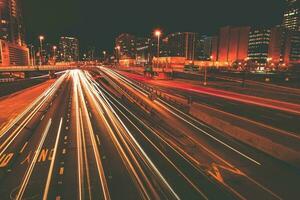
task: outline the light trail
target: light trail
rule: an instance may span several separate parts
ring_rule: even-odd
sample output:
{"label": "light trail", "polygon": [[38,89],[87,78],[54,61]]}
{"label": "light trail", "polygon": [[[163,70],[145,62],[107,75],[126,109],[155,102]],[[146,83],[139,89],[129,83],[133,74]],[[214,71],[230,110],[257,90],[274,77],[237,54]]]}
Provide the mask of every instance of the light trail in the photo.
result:
{"label": "light trail", "polygon": [[[6,139],[6,140],[1,143],[0,148],[0,158],[15,140],[22,131],[30,121],[45,103],[58,89],[60,85],[61,85],[65,78],[66,73],[58,79],[53,86],[42,95],[42,99],[41,102],[38,103],[38,105],[33,104],[34,110],[29,113],[22,113],[21,115],[29,114],[26,117],[20,124]],[[5,132],[5,134],[8,133],[9,129]],[[15,122],[16,124],[19,120]]]}
{"label": "light trail", "polygon": [[[72,75],[74,76],[74,84],[76,108],[76,121],[81,123],[79,124],[77,123],[78,148],[80,148],[78,151],[78,161],[79,165],[78,167],[80,172],[79,173],[83,174],[83,167],[82,160],[84,156],[85,162],[89,194],[89,198],[92,199],[90,180],[89,169],[88,165],[86,147],[85,136],[83,126],[82,109],[85,115],[85,121],[88,127],[89,136],[92,144],[94,157],[96,162],[101,185],[103,193],[103,198],[106,200],[111,200],[107,182],[105,177],[105,173],[102,164],[99,151],[90,119],[86,104],[86,101],[83,92],[82,87],[86,87],[84,80],[83,82],[82,72],[78,70],[74,70]],[[80,150],[82,147],[84,151],[84,155]],[[84,189],[79,185],[80,190]],[[78,180],[79,184],[83,180]],[[78,112],[78,108],[82,108],[79,110]],[[80,105],[78,104],[80,100]]]}
{"label": "light trail", "polygon": [[[134,179],[132,180],[136,180],[136,181],[139,186],[138,188],[139,188],[144,198],[144,199],[148,199],[150,200],[152,199],[148,193],[147,189],[144,187],[143,183],[134,167],[129,158],[126,154],[125,151],[117,138],[110,124],[104,115],[104,111],[100,108],[100,105],[104,108],[107,114],[110,115],[110,112],[106,105],[106,103],[97,95],[95,96],[93,95],[98,93],[93,89],[95,88],[89,88],[92,90],[87,90],[89,94],[93,101],[93,105],[94,105],[99,115],[103,121],[104,121],[109,133],[111,138],[119,153],[126,167],[132,175]],[[151,189],[154,194],[155,192],[152,188],[150,182],[145,174],[142,169],[137,160],[134,156],[127,144],[125,142],[125,147],[126,147],[131,157],[144,178],[146,180],[147,184]],[[117,126],[113,120],[112,123],[115,127]],[[114,129],[118,132],[120,131],[118,128]],[[156,195],[154,196],[156,199],[160,196]],[[97,99],[100,102],[100,104],[95,100]]]}
{"label": "light trail", "polygon": [[[186,119],[186,117],[189,119],[191,119],[191,117],[183,112],[179,110],[162,99],[158,98],[160,100],[158,101],[154,100],[154,102],[155,102],[165,109],[178,118],[182,120],[196,129],[207,136],[221,144],[238,154],[252,162],[258,165],[260,165],[262,164],[258,161],[245,154],[218,138],[207,132],[198,126],[191,122]],[[131,81],[129,80],[127,80],[128,81],[126,82],[131,84],[129,85],[135,85],[136,90],[138,88],[139,88],[139,92],[148,92],[143,89],[142,88]],[[114,72],[111,70],[109,70],[110,71],[115,74],[118,74],[117,76],[120,77],[122,77],[123,81],[127,79],[124,76],[120,75],[118,73]],[[178,112],[183,115],[185,116],[183,117],[174,112],[173,110],[179,111]],[[169,109],[169,108],[170,107],[174,110]],[[106,70],[107,72],[108,70],[107,68]],[[145,91],[140,91],[143,90]]]}
{"label": "light trail", "polygon": [[[104,194],[104,199],[107,200],[111,200],[107,182],[105,176],[104,168],[103,167],[100,156],[99,149],[97,145],[94,132],[92,126],[88,111],[85,101],[84,95],[83,92],[81,85],[80,86],[79,88],[81,100],[83,106],[82,106],[85,113],[87,123],[89,132],[89,134],[92,144],[94,155],[97,165],[98,172],[100,179],[101,184]],[[84,87],[87,88],[86,83],[84,80],[85,77],[83,76],[81,71],[80,70],[79,76],[82,81]]]}
{"label": "light trail", "polygon": [[[37,106],[38,102],[45,98],[50,94],[53,89],[57,88],[58,83],[61,79],[63,77],[61,77],[54,83],[45,91],[32,103],[20,114],[5,128],[7,129],[2,129],[0,132],[0,139],[7,134],[8,131],[16,124],[17,124],[20,119],[27,115],[30,110]],[[68,73],[64,74],[67,75]]]}
{"label": "light trail", "polygon": [[50,128],[52,121],[52,119],[50,118],[43,133],[38,146],[35,152],[33,159],[26,172],[23,178],[22,182],[20,186],[20,188],[16,197],[16,200],[20,200],[23,199],[23,196],[27,187],[28,183],[34,168],[41,151],[42,148],[45,140],[48,134],[48,132]]}
{"label": "light trail", "polygon": [[[233,151],[252,162],[258,165],[261,165],[261,163],[239,151],[238,150],[219,139],[203,130],[199,127],[186,119],[182,117],[169,108],[170,107],[183,115],[188,118],[196,121],[196,122],[202,124],[189,116],[161,99],[159,99],[159,101],[154,100],[154,101],[177,117],[203,133],[216,141],[221,144]],[[258,186],[262,189],[270,194],[277,199],[281,199],[281,197],[280,197],[272,191],[259,183],[252,178],[247,175],[246,173],[242,172],[249,180]],[[235,167],[217,155],[213,152],[205,148],[208,152],[215,156],[226,164],[235,168]],[[148,92],[139,86],[133,83],[132,81],[128,80],[127,83],[129,82],[130,85],[135,85],[135,88],[140,88],[138,89],[143,90],[143,92],[139,91],[139,92],[144,93],[144,92],[148,93]],[[126,80],[126,78],[121,75],[117,76],[121,77]],[[191,138],[190,139],[194,140],[193,138],[188,135],[187,136]],[[113,72],[111,72],[117,74],[119,73]],[[120,78],[116,79],[116,80],[120,79]],[[203,144],[202,147],[204,147]],[[108,70],[111,71],[113,70]]]}
{"label": "light trail", "polygon": [[[191,181],[175,164],[158,148],[146,135],[141,129],[136,126],[134,122],[129,119],[126,114],[121,111],[111,100],[106,97],[111,104],[130,122],[135,128],[154,148],[154,149],[162,155],[175,169],[195,190],[200,194],[203,198],[208,200],[208,197]],[[149,129],[148,125],[139,120],[140,123],[154,134],[155,136],[160,138],[164,143],[168,145],[165,140],[164,140],[158,136],[158,134],[152,131],[154,130],[150,129]],[[125,108],[127,112],[129,112],[135,119],[139,119],[136,116],[121,104],[120,105],[124,108]],[[107,91],[103,90],[104,92],[108,94]],[[113,98],[112,95],[111,98]],[[98,89],[100,89],[99,87]]]}
{"label": "light trail", "polygon": [[62,124],[63,122],[63,118],[60,119],[59,127],[57,133],[56,141],[55,142],[53,154],[51,162],[49,169],[49,171],[46,183],[43,194],[43,200],[47,200],[48,198],[48,194],[51,182],[53,171],[54,165],[56,158],[58,146],[60,138]]}
{"label": "light trail", "polygon": [[[111,112],[113,113],[116,118],[118,123],[121,123],[115,127],[120,127],[120,124],[123,130],[125,130],[127,134],[123,135],[120,135],[120,138],[123,138],[123,141],[130,144],[135,150],[135,152],[139,154],[140,156],[144,161],[144,162],[148,164],[146,166],[152,167],[151,168],[156,175],[156,177],[160,180],[170,193],[170,195],[174,198],[179,199],[178,195],[176,193],[166,180],[152,161],[149,157],[144,150],[136,140],[125,124],[121,119],[119,116],[112,107],[104,95],[101,94],[102,98],[106,103],[106,104]],[[116,120],[111,120],[115,123],[116,123]],[[118,132],[120,133],[124,132],[122,131]],[[127,140],[125,139],[126,137],[127,139]]]}

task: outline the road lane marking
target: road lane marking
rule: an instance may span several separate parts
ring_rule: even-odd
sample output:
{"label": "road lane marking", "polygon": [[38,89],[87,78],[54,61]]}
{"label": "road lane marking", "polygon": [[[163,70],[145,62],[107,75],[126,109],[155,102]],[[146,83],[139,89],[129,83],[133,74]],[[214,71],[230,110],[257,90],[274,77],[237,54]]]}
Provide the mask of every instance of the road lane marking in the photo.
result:
{"label": "road lane marking", "polygon": [[66,149],[64,148],[62,152],[62,154],[66,154]]}
{"label": "road lane marking", "polygon": [[28,143],[29,142],[26,142],[21,149],[19,153],[22,154],[20,153],[24,153],[23,152],[26,147]]}
{"label": "road lane marking", "polygon": [[53,171],[55,160],[57,152],[58,145],[59,141],[63,119],[64,118],[61,118],[58,130],[56,139],[54,148],[53,157],[52,161],[51,162],[48,175],[44,191],[43,196],[43,200],[47,200],[50,184],[51,183],[51,179]]}
{"label": "road lane marking", "polygon": [[100,140],[98,135],[96,133],[96,138],[99,145],[100,146],[101,145]]}
{"label": "road lane marking", "polygon": [[26,172],[22,182],[18,194],[17,192],[16,200],[20,200],[22,199],[27,186],[32,173],[35,165],[37,161],[38,157],[47,135],[48,135],[49,130],[52,122],[52,119],[50,118],[42,135],[42,137],[40,141],[36,151],[33,159],[31,163]]}
{"label": "road lane marking", "polygon": [[42,150],[39,156],[38,162],[44,162],[46,160],[48,153],[48,149],[42,149]]}
{"label": "road lane marking", "polygon": [[4,154],[0,159],[0,168],[5,167],[7,166],[9,162],[12,158],[14,154],[15,153],[11,153],[7,154]]}
{"label": "road lane marking", "polygon": [[63,175],[64,171],[64,167],[60,167],[59,171],[59,175]]}

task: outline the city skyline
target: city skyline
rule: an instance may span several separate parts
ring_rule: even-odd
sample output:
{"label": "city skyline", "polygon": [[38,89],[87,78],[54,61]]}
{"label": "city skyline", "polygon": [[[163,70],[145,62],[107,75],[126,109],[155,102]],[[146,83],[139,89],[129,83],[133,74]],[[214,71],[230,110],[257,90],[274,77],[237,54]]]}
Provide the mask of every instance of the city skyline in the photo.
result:
{"label": "city skyline", "polygon": [[[203,1],[201,5],[195,1],[187,1],[184,5],[172,3],[167,1],[160,3],[153,2],[142,4],[134,1],[125,3],[119,2],[115,4],[105,2],[89,1],[85,2],[77,0],[61,2],[51,1],[51,3],[29,0],[27,4],[23,4],[25,18],[26,36],[28,43],[36,43],[36,37],[41,34],[45,35],[48,41],[53,43],[59,39],[61,35],[68,36],[73,36],[78,38],[83,49],[92,46],[100,51],[105,50],[111,51],[116,37],[121,33],[126,32],[140,36],[151,36],[153,29],[157,28],[161,28],[164,34],[180,31],[189,31],[207,34],[216,34],[221,26],[231,25],[270,26],[281,24],[285,2],[284,0],[279,1],[275,4],[270,1],[261,2],[256,0],[251,2],[233,0],[224,2],[212,1]],[[49,8],[47,10],[43,9],[45,7]],[[61,6],[57,7],[58,3]]]}
{"label": "city skyline", "polygon": [[300,40],[300,0],[220,0],[150,1],[124,0],[110,2],[102,0],[53,0],[49,1],[33,0],[0,0],[0,198],[20,200],[26,199],[85,200],[161,200],[249,200],[291,200],[300,196]]}

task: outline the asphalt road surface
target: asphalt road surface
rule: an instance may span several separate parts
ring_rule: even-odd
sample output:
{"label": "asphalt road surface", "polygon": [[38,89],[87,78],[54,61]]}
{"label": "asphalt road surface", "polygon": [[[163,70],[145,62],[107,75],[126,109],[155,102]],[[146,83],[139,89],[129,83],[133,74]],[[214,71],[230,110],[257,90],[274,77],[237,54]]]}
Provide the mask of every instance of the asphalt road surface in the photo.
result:
{"label": "asphalt road surface", "polygon": [[153,112],[149,112],[126,95],[125,89],[142,98],[148,98],[146,92],[133,82],[108,69],[101,68],[93,72],[74,70],[68,71],[60,77],[22,113],[7,125],[5,130],[0,133],[0,199],[107,199],[217,199],[296,199],[299,195],[300,175],[299,170],[269,156],[251,147],[237,141],[206,125],[191,118],[162,100],[150,101],[149,105],[153,108]]}

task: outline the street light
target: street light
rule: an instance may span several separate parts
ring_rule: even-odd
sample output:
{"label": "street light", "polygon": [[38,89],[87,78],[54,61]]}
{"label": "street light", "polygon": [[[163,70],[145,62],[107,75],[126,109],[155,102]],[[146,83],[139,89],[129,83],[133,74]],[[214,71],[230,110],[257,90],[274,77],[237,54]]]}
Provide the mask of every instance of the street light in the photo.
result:
{"label": "street light", "polygon": [[161,34],[162,34],[160,30],[155,30],[154,34],[157,38],[158,39],[157,46],[157,58],[159,58],[160,44],[160,38]]}
{"label": "street light", "polygon": [[[270,68],[270,63],[272,60],[271,56],[270,58],[269,56],[267,59],[267,67]],[[267,71],[266,69],[266,73],[269,73]],[[269,70],[270,70],[270,69],[269,68]]]}
{"label": "street light", "polygon": [[[205,64],[204,70],[205,68],[204,73],[204,81],[203,85],[206,86],[207,84],[207,67]],[[214,67],[214,63],[213,58],[214,58],[211,54],[210,59],[212,62],[213,60],[213,65]]]}
{"label": "street light", "polygon": [[34,66],[34,55],[33,50],[34,46],[33,45],[29,45],[30,49],[30,57],[31,65]]}
{"label": "street light", "polygon": [[251,59],[248,57],[247,56],[244,60],[243,73],[243,77],[242,86],[245,87],[246,85],[246,81],[248,69],[248,61]]}
{"label": "street light", "polygon": [[56,61],[56,54],[57,46],[53,46],[53,54],[54,64]]}
{"label": "street light", "polygon": [[116,55],[117,59],[117,63],[119,63],[120,55],[120,51],[121,47],[118,45],[117,47],[116,45],[116,49],[115,47],[117,54]]}
{"label": "street light", "polygon": [[103,53],[103,62],[105,62],[106,51],[101,52]]}
{"label": "street light", "polygon": [[44,39],[44,36],[40,35],[42,36],[39,36],[40,48],[40,67],[42,64],[42,49],[43,43],[42,43]]}

